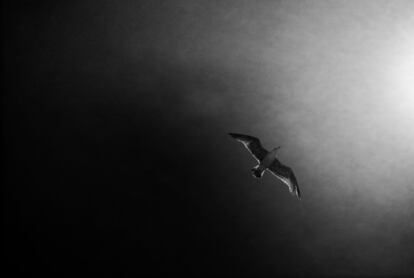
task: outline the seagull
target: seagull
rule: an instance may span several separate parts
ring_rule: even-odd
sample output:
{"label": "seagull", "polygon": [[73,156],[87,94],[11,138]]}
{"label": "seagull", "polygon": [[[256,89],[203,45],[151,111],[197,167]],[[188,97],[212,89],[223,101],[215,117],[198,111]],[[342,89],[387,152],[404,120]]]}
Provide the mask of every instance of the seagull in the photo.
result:
{"label": "seagull", "polygon": [[276,157],[276,152],[280,149],[280,145],[269,152],[264,148],[263,148],[259,139],[252,136],[234,133],[229,133],[230,136],[243,144],[249,151],[259,164],[251,169],[252,173],[255,178],[261,178],[266,170],[270,171],[270,172],[286,185],[287,185],[291,194],[295,196],[299,199],[301,199],[301,195],[297,181],[292,169],[287,166],[282,164]]}

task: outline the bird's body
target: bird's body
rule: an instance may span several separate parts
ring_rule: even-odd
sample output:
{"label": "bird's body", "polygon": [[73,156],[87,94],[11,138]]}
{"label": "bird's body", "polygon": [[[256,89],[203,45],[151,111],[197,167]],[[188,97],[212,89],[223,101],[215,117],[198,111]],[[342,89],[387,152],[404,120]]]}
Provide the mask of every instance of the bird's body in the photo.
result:
{"label": "bird's body", "polygon": [[254,172],[254,176],[259,178],[262,176],[266,169],[268,169],[271,165],[276,159],[276,155],[278,148],[275,149],[267,153],[264,158],[260,161],[259,162],[258,160],[259,164],[251,170]]}
{"label": "bird's body", "polygon": [[243,144],[249,151],[258,162],[259,164],[252,169],[253,176],[257,178],[261,178],[266,170],[270,171],[274,175],[284,183],[288,186],[290,192],[300,199],[301,195],[297,181],[295,176],[292,170],[288,167],[282,164],[276,157],[277,152],[280,147],[275,148],[270,152],[263,148],[258,138],[252,136],[240,134],[233,133],[229,133],[230,136]]}

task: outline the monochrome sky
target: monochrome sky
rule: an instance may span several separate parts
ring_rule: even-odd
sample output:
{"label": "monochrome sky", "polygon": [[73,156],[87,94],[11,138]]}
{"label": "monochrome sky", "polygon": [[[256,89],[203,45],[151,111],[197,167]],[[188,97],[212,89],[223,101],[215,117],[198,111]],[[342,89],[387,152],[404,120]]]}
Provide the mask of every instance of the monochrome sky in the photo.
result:
{"label": "monochrome sky", "polygon": [[[413,275],[414,242],[414,1],[197,1],[37,1],[30,4],[7,0],[3,4],[3,66],[5,73],[2,120],[4,160],[6,245],[10,263],[23,271],[81,269],[138,274],[168,275],[172,273],[246,275]],[[228,136],[228,131],[258,136],[267,149],[280,145],[279,159],[295,171],[303,196],[300,202],[291,196],[285,186],[268,174],[256,181],[249,172],[256,162],[243,147]]]}

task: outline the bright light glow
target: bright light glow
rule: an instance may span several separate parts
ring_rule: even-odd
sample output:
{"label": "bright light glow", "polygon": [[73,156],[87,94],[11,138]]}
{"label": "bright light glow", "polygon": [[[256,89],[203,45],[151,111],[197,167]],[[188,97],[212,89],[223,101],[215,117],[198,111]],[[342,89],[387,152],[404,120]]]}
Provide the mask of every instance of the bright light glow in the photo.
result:
{"label": "bright light glow", "polygon": [[[394,70],[396,75],[394,77],[396,81],[396,86],[400,88],[400,90],[405,91],[408,93],[412,93],[414,89],[414,42],[409,48],[402,52],[397,65],[396,65]],[[409,94],[412,96],[413,94]]]}
{"label": "bright light glow", "polygon": [[[393,17],[387,12],[360,17],[360,21],[337,20],[335,13],[328,13],[323,20],[319,20],[319,12],[303,9],[302,13],[306,20],[293,17],[286,19],[286,31],[278,33],[276,46],[268,57],[275,57],[275,92],[274,110],[264,122],[273,122],[270,138],[280,136],[280,127],[285,126],[290,133],[289,141],[292,145],[293,137],[303,151],[304,160],[311,161],[321,176],[332,175],[336,186],[342,186],[342,190],[351,192],[352,190],[369,199],[375,197],[376,202],[385,203],[389,200],[405,202],[412,187],[412,170],[414,163],[414,92],[414,17],[409,16]],[[336,32],[332,26],[336,26],[344,32]],[[376,10],[371,5],[369,10]],[[280,94],[286,94],[282,99]]]}
{"label": "bright light glow", "polygon": [[[406,46],[397,50],[394,56],[394,60],[390,66],[390,80],[393,84],[395,89],[401,92],[405,92],[408,97],[412,96],[414,91],[414,42]],[[410,99],[413,100],[413,98]]]}
{"label": "bright light glow", "polygon": [[386,72],[387,88],[389,91],[387,99],[388,103],[393,106],[392,109],[394,113],[411,121],[414,119],[414,39],[405,38],[396,42],[389,51],[389,62],[388,69]]}

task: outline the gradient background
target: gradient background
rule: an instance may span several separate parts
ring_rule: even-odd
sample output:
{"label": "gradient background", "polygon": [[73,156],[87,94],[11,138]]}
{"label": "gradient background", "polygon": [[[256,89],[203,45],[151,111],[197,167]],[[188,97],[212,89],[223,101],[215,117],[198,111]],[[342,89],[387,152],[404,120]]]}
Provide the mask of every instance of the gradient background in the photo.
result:
{"label": "gradient background", "polygon": [[[289,275],[294,276],[408,276],[414,273],[414,1],[144,1],[3,1],[3,65],[2,130],[4,250],[9,268],[15,272],[45,272],[80,273],[86,270],[103,274],[120,273],[135,276],[170,276],[173,272],[194,277],[206,275],[249,276]],[[281,144],[279,159],[294,169],[304,198],[300,203],[273,176],[266,174],[261,181],[252,178],[249,170],[256,162],[241,145],[227,136],[228,131],[257,135],[267,149]]]}

